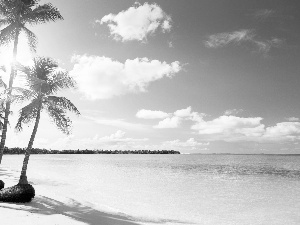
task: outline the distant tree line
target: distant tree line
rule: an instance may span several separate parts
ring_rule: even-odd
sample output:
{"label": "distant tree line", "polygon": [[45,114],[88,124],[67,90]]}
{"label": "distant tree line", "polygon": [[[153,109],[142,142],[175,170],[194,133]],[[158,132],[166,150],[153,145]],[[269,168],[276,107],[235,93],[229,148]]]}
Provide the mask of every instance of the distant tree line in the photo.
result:
{"label": "distant tree line", "polygon": [[[31,150],[31,154],[180,154],[180,152],[179,151],[169,150],[87,150],[89,149],[83,150],[51,150],[36,148],[32,148]],[[5,147],[4,150],[4,154],[12,154],[10,155],[17,154],[24,154],[26,149],[27,148],[21,148],[17,147],[11,148]]]}

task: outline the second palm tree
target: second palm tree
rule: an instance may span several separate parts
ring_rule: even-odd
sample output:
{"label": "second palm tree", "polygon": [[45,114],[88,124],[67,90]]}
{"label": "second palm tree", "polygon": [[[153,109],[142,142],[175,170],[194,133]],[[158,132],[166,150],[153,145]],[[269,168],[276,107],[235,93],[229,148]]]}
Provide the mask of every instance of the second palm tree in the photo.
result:
{"label": "second palm tree", "polygon": [[16,127],[18,131],[22,130],[23,125],[35,121],[34,127],[26,150],[21,173],[18,185],[4,189],[0,191],[0,201],[28,202],[34,197],[35,193],[33,187],[28,182],[26,173],[29,160],[30,154],[37,131],[41,116],[42,110],[45,110],[59,129],[66,134],[70,134],[71,121],[66,114],[68,110],[78,115],[81,114],[80,113],[73,103],[65,97],[61,97],[53,96],[60,90],[75,87],[75,81],[69,76],[68,72],[59,70],[57,63],[49,58],[44,58],[34,58],[34,67],[26,67],[19,65],[18,69],[26,75],[28,86],[31,91],[27,93],[31,102],[20,110],[20,115]]}

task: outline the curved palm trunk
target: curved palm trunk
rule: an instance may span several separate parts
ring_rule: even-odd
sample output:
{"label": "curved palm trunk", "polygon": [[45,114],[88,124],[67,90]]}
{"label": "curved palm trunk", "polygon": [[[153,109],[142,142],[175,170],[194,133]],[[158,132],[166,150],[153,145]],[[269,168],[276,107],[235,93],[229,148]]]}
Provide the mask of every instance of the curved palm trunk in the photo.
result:
{"label": "curved palm trunk", "polygon": [[5,115],[2,132],[1,138],[0,149],[0,165],[1,163],[5,145],[7,129],[8,122],[8,118],[10,113],[10,108],[11,104],[10,100],[11,96],[13,83],[14,77],[15,77],[17,72],[15,68],[16,62],[17,53],[18,39],[20,31],[20,29],[19,28],[16,32],[15,40],[14,41],[13,58],[13,62],[11,66],[11,71],[9,83],[9,87],[8,95],[7,95],[9,99],[6,102]]}
{"label": "curved palm trunk", "polygon": [[40,119],[40,116],[42,103],[41,101],[38,109],[37,116],[35,122],[34,128],[29,141],[28,146],[26,150],[25,155],[23,162],[23,164],[21,174],[18,185],[19,184],[28,184],[26,173],[27,169],[27,167],[29,160],[30,154],[33,144],[37,131]]}

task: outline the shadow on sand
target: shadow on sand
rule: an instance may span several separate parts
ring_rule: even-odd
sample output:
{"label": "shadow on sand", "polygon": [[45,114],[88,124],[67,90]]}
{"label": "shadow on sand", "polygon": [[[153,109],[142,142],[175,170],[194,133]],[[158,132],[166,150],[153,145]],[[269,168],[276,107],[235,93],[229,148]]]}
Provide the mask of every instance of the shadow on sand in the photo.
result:
{"label": "shadow on sand", "polygon": [[15,203],[10,203],[0,204],[0,208],[5,208],[9,209],[27,211],[34,214],[51,215],[58,214],[66,216],[77,221],[83,222],[90,225],[98,225],[99,223],[103,224],[112,225],[137,225],[141,223],[136,222],[128,217],[119,215],[111,214],[99,211],[88,206],[86,206],[72,199],[69,203],[64,203],[47,197],[41,196],[36,196],[34,200],[30,203],[21,204]]}
{"label": "shadow on sand", "polygon": [[[106,225],[141,225],[142,223],[165,224],[169,223],[178,224],[194,224],[187,221],[183,221],[164,219],[153,219],[155,220],[140,218],[136,218],[123,214],[113,214],[100,211],[92,207],[83,204],[73,199],[68,199],[70,200],[66,202],[62,202],[45,196],[38,195],[29,203],[16,203],[0,202],[0,209],[3,208],[15,210],[19,210],[28,212],[36,214],[47,215],[62,215],[70,218],[77,221],[85,223],[89,225],[97,225],[101,224]],[[11,180],[16,181],[18,180],[13,174],[5,170],[0,170],[0,180],[8,176]]]}
{"label": "shadow on sand", "polygon": [[66,216],[77,221],[83,222],[89,225],[97,225],[101,224],[106,225],[139,225],[143,223],[164,224],[168,223],[185,224],[192,224],[187,222],[172,220],[146,220],[139,218],[135,218],[128,216],[124,215],[112,214],[100,211],[88,206],[82,204],[72,199],[70,199],[68,203],[61,202],[44,196],[37,196],[31,201],[33,202],[23,204],[17,203],[4,203],[0,202],[0,208],[2,208],[25,211],[36,214],[49,215],[53,215],[58,214]]}

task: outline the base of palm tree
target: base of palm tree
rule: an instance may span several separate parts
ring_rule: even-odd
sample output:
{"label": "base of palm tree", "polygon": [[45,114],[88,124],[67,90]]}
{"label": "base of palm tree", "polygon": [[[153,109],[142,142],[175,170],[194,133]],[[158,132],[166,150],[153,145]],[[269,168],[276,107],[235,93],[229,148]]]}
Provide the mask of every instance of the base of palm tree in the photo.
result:
{"label": "base of palm tree", "polygon": [[4,188],[5,184],[1,179],[0,182],[0,190]]}
{"label": "base of palm tree", "polygon": [[18,184],[16,185],[11,187],[5,188],[0,191],[0,201],[4,202],[8,202],[21,203],[29,202],[34,198],[35,194],[35,190],[32,185],[28,184]]}

